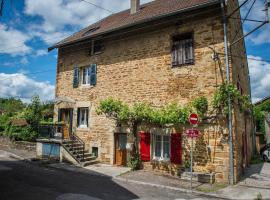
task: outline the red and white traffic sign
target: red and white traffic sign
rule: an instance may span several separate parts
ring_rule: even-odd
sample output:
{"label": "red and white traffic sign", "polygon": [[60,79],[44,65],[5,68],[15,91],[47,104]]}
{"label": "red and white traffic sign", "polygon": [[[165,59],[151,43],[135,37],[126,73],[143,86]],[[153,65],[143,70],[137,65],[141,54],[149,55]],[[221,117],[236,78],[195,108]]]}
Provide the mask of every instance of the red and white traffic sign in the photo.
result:
{"label": "red and white traffic sign", "polygon": [[199,136],[199,131],[196,129],[188,129],[187,132],[187,136],[190,138],[198,138]]}
{"label": "red and white traffic sign", "polygon": [[195,125],[197,125],[199,121],[199,118],[197,114],[193,113],[191,115],[190,113],[189,120],[190,124]]}

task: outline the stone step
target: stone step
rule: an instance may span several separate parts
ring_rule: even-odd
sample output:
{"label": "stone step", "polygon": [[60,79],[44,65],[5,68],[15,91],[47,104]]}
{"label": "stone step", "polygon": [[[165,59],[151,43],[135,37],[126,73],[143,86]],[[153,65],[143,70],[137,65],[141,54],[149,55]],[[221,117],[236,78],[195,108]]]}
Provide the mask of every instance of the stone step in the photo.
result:
{"label": "stone step", "polygon": [[85,149],[82,147],[68,147],[67,146],[68,150],[73,151],[83,151]]}
{"label": "stone step", "polygon": [[88,157],[84,157],[84,159],[80,159],[80,162],[84,162],[89,161],[96,160],[96,157],[95,156],[92,156]]}
{"label": "stone step", "polygon": [[99,160],[97,159],[89,161],[81,162],[81,166],[84,167],[91,165],[93,165],[99,163]]}

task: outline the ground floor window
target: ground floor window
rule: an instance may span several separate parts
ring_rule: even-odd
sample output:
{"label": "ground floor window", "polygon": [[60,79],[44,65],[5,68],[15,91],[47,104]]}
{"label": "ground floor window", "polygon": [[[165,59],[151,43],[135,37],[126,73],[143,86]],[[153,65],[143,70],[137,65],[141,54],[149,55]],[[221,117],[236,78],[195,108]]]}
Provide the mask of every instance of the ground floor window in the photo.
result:
{"label": "ground floor window", "polygon": [[154,160],[169,161],[170,159],[170,136],[168,135],[166,135],[152,134],[152,140],[151,144],[152,148],[152,157]]}
{"label": "ground floor window", "polygon": [[78,108],[78,127],[81,128],[87,128],[89,125],[88,124],[89,108]]}

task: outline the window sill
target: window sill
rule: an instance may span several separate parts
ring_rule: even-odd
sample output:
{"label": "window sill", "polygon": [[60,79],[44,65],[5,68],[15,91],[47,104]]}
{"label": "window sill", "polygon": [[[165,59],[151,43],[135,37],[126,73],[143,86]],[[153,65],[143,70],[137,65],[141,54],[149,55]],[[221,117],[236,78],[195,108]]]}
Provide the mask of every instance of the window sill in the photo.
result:
{"label": "window sill", "polygon": [[76,130],[79,131],[89,131],[91,129],[88,127],[77,127]]}
{"label": "window sill", "polygon": [[194,61],[193,63],[180,64],[174,65],[172,63],[171,68],[177,68],[189,66],[195,65]]}
{"label": "window sill", "polygon": [[152,161],[164,163],[169,163],[170,161],[170,159],[158,158],[153,158]]}
{"label": "window sill", "polygon": [[79,88],[82,89],[86,89],[87,87],[87,89],[91,88],[89,89],[96,87],[94,85],[84,84],[85,85],[80,85]]}

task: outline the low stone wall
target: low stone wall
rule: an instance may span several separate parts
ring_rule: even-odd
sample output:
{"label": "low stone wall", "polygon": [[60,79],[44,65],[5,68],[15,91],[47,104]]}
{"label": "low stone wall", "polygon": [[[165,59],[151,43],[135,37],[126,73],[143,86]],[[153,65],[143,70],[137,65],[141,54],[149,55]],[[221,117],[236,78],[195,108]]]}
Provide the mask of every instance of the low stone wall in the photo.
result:
{"label": "low stone wall", "polygon": [[22,150],[32,151],[35,152],[36,150],[36,142],[19,141],[11,141],[8,137],[2,136],[0,136],[0,147],[5,148],[21,149]]}

